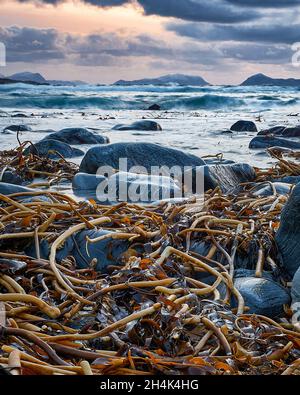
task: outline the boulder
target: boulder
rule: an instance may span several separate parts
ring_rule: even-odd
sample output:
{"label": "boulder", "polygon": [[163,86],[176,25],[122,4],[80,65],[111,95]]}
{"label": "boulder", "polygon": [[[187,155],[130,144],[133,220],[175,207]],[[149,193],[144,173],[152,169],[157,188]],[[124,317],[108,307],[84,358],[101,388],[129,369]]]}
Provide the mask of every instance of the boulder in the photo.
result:
{"label": "boulder", "polygon": [[287,271],[292,278],[300,266],[300,182],[295,187],[291,195],[282,212],[280,227],[276,235],[276,241],[281,255],[282,263],[286,271]]}
{"label": "boulder", "polygon": [[300,181],[300,176],[288,176],[281,178],[275,180],[278,182],[283,183],[292,184],[294,185],[299,183]]}
{"label": "boulder", "polygon": [[42,141],[51,139],[60,141],[69,144],[104,144],[109,143],[109,139],[105,136],[98,135],[84,128],[66,128],[54,133],[47,135]]}
{"label": "boulder", "polygon": [[[300,267],[295,274],[293,280],[292,284],[292,288],[291,292],[292,300],[293,304],[296,303],[300,303]],[[300,304],[299,304],[298,308],[298,312],[299,310]],[[299,321],[300,323],[300,318]]]}
{"label": "boulder", "polygon": [[274,195],[275,190],[277,194],[282,195],[287,195],[291,192],[292,184],[277,182],[272,183],[270,182],[264,182],[257,185],[256,185],[254,189],[252,189],[252,194],[255,196],[263,196],[265,197]]}
{"label": "boulder", "polygon": [[232,131],[243,132],[256,132],[258,131],[256,126],[254,122],[250,121],[240,120],[235,123],[235,124],[231,126],[230,130]]}
{"label": "boulder", "polygon": [[300,137],[300,125],[295,127],[290,127],[278,126],[259,132],[258,135],[273,135],[285,137]]}
{"label": "boulder", "polygon": [[102,194],[103,198],[102,203],[106,200],[110,202],[126,201],[130,202],[147,203],[151,203],[159,200],[177,197],[182,197],[182,189],[171,177],[163,176],[152,176],[144,174],[138,174],[132,173],[120,172],[108,178],[108,184],[107,193],[103,194],[98,188],[97,195],[99,200]]}
{"label": "boulder", "polygon": [[74,194],[74,195],[82,198],[89,199],[97,200],[96,192],[98,185],[102,182],[107,180],[108,179],[104,176],[100,176],[92,174],[81,173],[77,173],[74,177],[72,181],[72,186]]}
{"label": "boulder", "polygon": [[[291,301],[290,295],[286,289],[269,277],[258,278],[253,276],[244,277],[243,273],[240,278],[238,273],[237,273],[234,280],[234,285],[244,298],[246,306],[250,308],[249,313],[262,315],[273,318],[283,315],[284,312],[283,305],[289,305]],[[233,300],[232,307],[236,307],[236,301]]]}
{"label": "boulder", "polygon": [[265,149],[276,146],[293,149],[294,150],[300,149],[300,143],[284,139],[274,137],[270,136],[258,136],[251,140],[251,141],[249,145],[249,148],[254,149]]}
{"label": "boulder", "polygon": [[18,175],[15,170],[11,169],[6,169],[3,174],[2,172],[0,175],[0,182],[2,182],[10,184],[22,185],[24,182],[24,181],[21,176]]}
{"label": "boulder", "polygon": [[51,139],[42,140],[30,146],[24,151],[24,155],[34,154],[43,157],[48,157],[52,159],[60,159],[62,155],[62,157],[66,158],[70,158],[84,155],[84,152],[76,148],[71,147],[69,144],[55,140]]}
{"label": "boulder", "polygon": [[127,131],[133,130],[148,131],[161,131],[162,127],[156,122],[154,121],[144,120],[142,121],[138,121],[133,123],[129,125],[121,124],[119,124],[113,127],[112,130]]}
{"label": "boulder", "polygon": [[[71,256],[75,258],[76,266],[79,269],[90,268],[92,263],[96,271],[103,273],[107,273],[108,266],[113,265],[120,265],[122,260],[122,255],[129,249],[129,243],[127,240],[107,238],[94,243],[87,243],[87,237],[92,239],[111,234],[112,236],[116,232],[105,230],[83,230],[74,235],[66,240],[62,248],[57,251],[56,260],[60,262],[67,257]],[[50,246],[47,240],[43,240],[40,244],[40,254],[42,259],[49,259]],[[34,244],[32,244],[25,249],[26,254],[32,257],[36,257],[36,250]]]}
{"label": "boulder", "polygon": [[80,172],[95,174],[100,166],[109,166],[115,169],[119,169],[120,165],[119,160],[123,158],[127,158],[127,168],[121,168],[120,170],[125,172],[129,171],[132,172],[131,168],[134,166],[139,166],[144,167],[145,172],[150,172],[152,166],[160,167],[165,166],[171,168],[174,166],[179,166],[183,171],[185,166],[202,166],[206,163],[201,158],[184,152],[179,150],[151,143],[142,142],[132,143],[127,143],[125,142],[93,147],[85,155],[80,166]]}
{"label": "boulder", "polygon": [[[196,185],[195,180],[197,179],[200,183],[202,178],[204,181],[204,190],[206,191],[211,189],[215,189],[216,187],[220,187],[224,193],[232,192],[238,188],[241,183],[254,181],[256,175],[255,171],[253,167],[247,164],[231,164],[227,165],[207,165],[200,168],[195,169],[190,169],[185,172],[185,176],[192,177],[190,176],[192,173],[193,185],[192,192],[196,194]],[[199,185],[198,190],[199,192]]]}
{"label": "boulder", "polygon": [[152,104],[154,105],[149,106],[147,110],[154,111],[159,111],[161,110],[161,106],[155,103],[156,104]]}
{"label": "boulder", "polygon": [[16,132],[21,132],[32,131],[31,127],[27,125],[9,125],[3,129],[3,133]]}
{"label": "boulder", "polygon": [[17,193],[30,192],[36,192],[37,190],[18,185],[13,184],[4,182],[0,182],[0,194],[4,195],[8,195]]}

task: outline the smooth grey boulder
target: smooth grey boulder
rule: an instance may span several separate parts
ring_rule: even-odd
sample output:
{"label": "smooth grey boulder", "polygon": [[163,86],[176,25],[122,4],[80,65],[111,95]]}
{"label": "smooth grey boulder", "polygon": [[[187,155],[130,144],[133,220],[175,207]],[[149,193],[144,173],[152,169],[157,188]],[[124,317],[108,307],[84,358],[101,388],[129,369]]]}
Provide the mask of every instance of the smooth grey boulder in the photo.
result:
{"label": "smooth grey boulder", "polygon": [[32,131],[31,127],[27,125],[9,125],[3,129],[3,133],[12,132],[19,132]]}
{"label": "smooth grey boulder", "polygon": [[51,139],[60,141],[69,144],[104,144],[109,143],[109,139],[105,136],[98,135],[84,128],[66,128],[56,132],[52,133],[46,136],[42,141]]}
{"label": "smooth grey boulder", "polygon": [[300,143],[284,139],[274,137],[270,136],[258,136],[251,140],[249,147],[251,149],[264,149],[277,146],[286,148],[295,149],[300,149]]}
{"label": "smooth grey boulder", "polygon": [[300,124],[299,126],[293,127],[278,126],[259,132],[258,135],[274,135],[284,137],[300,137]]}
{"label": "smooth grey boulder", "polygon": [[274,191],[275,192],[280,195],[286,195],[290,193],[292,188],[292,184],[285,183],[279,182],[272,182],[274,183],[268,182],[262,182],[264,183],[260,183],[251,191],[254,196],[263,196],[265,197],[274,195]]}
{"label": "smooth grey boulder", "polygon": [[189,180],[192,176],[193,184],[192,192],[195,193],[199,190],[199,183],[204,182],[204,191],[206,191],[220,187],[224,193],[236,190],[240,185],[241,183],[250,182],[254,181],[256,177],[256,173],[253,167],[247,164],[243,164],[235,163],[236,164],[222,165],[207,165],[200,168],[195,169],[195,168],[187,170],[185,173],[185,177]]}
{"label": "smooth grey boulder", "polygon": [[0,193],[3,195],[8,195],[23,192],[35,192],[37,191],[36,189],[26,188],[28,187],[12,184],[13,183],[0,182]]}
{"label": "smooth grey boulder", "polygon": [[293,191],[281,214],[281,220],[280,227],[276,235],[276,241],[281,257],[283,266],[292,278],[300,266],[300,183],[298,183],[293,190]]}
{"label": "smooth grey boulder", "polygon": [[[111,202],[125,201],[129,202],[150,203],[160,200],[173,198],[176,197],[182,197],[182,188],[171,177],[161,176],[152,176],[145,174],[138,174],[132,173],[120,172],[109,177],[107,187],[107,194],[102,194],[103,198]],[[101,192],[98,187],[98,199],[100,198]]]}
{"label": "smooth grey boulder", "polygon": [[[284,287],[274,281],[270,278],[262,277],[264,278],[250,277],[245,277],[235,277],[234,284],[245,300],[245,305],[251,309],[247,313],[262,315],[273,318],[280,316],[284,313],[284,305],[289,305],[291,301],[290,295]],[[232,307],[236,307],[236,301],[234,301]]]}
{"label": "smooth grey boulder", "polygon": [[291,184],[293,184],[294,185],[299,183],[300,181],[300,176],[287,176],[285,177],[276,179],[276,182]]}
{"label": "smooth grey boulder", "polygon": [[96,191],[99,184],[104,181],[105,181],[107,185],[107,178],[104,176],[100,176],[92,174],[81,173],[77,173],[74,177],[72,181],[72,184],[73,192],[75,196],[87,199],[92,199],[97,200],[97,198]]}
{"label": "smooth grey boulder", "polygon": [[0,178],[1,176],[0,182],[4,182],[4,183],[20,185],[24,184],[24,181],[21,176],[18,175],[15,170],[11,169],[8,169],[2,173],[0,171]]}
{"label": "smooth grey boulder", "polygon": [[42,140],[30,146],[24,151],[24,155],[34,154],[43,157],[48,157],[52,159],[60,159],[61,157],[68,158],[76,157],[84,155],[84,152],[79,149],[71,147],[70,145],[63,142],[51,139]]}
{"label": "smooth grey boulder", "polygon": [[119,124],[113,127],[112,130],[127,131],[133,130],[148,131],[162,131],[162,127],[156,122],[154,121],[144,120],[142,121],[138,121],[133,123],[129,125],[121,124]]}
{"label": "smooth grey boulder", "polygon": [[[116,266],[122,264],[122,255],[129,249],[129,243],[127,240],[107,238],[94,243],[87,243],[87,237],[94,239],[102,236],[113,235],[116,231],[100,230],[84,230],[77,233],[71,237],[67,238],[62,248],[57,251],[56,260],[60,262],[67,257],[71,256],[75,258],[76,266],[79,269],[89,268],[93,267],[97,271],[103,273],[107,273],[108,266],[112,265]],[[40,244],[40,254],[42,259],[49,259],[50,247],[48,240],[43,240]],[[32,257],[36,257],[36,250],[34,244],[30,244],[25,250],[26,254]]]}
{"label": "smooth grey boulder", "polygon": [[[293,279],[292,286],[291,294],[293,303],[300,303],[300,267],[295,274]],[[299,307],[300,309],[300,304]],[[300,319],[300,317],[298,318]],[[300,320],[298,321],[300,322]]]}
{"label": "smooth grey boulder", "polygon": [[153,166],[158,167],[166,166],[170,168],[174,166],[180,167],[183,171],[185,166],[202,166],[206,164],[201,158],[184,152],[179,150],[151,143],[141,142],[133,143],[126,142],[122,143],[118,143],[101,146],[97,146],[90,149],[85,155],[81,163],[79,171],[86,173],[95,174],[100,166],[109,166],[118,171],[120,165],[119,160],[124,158],[127,159],[127,168],[121,168],[120,171],[128,171],[132,172],[132,167],[135,166],[143,167],[148,174]]}
{"label": "smooth grey boulder", "polygon": [[232,131],[243,132],[256,132],[258,131],[256,126],[254,122],[250,121],[240,120],[235,123],[235,124],[231,126],[230,130]]}

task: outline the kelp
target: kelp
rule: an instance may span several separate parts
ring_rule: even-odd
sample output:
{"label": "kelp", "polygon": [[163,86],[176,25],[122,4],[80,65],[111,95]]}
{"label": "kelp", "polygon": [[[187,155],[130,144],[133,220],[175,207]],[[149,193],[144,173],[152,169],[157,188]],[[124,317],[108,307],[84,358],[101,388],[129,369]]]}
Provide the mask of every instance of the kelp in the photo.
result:
{"label": "kelp", "polygon": [[[207,192],[203,201],[195,197],[182,203],[162,202],[158,205],[147,206],[122,202],[114,206],[104,206],[92,201],[77,202],[63,193],[46,190],[35,192],[35,201],[21,200],[28,195],[24,192],[0,198],[0,365],[2,374],[26,375],[57,374],[69,375],[186,374],[221,375],[279,375],[300,374],[300,334],[292,324],[290,308],[286,305],[286,316],[275,321],[270,318],[249,313],[243,297],[235,287],[233,279],[239,258],[253,250],[255,275],[260,278],[266,270],[275,273],[283,285],[288,285],[277,259],[277,252],[274,237],[279,224],[281,211],[288,197],[276,194],[266,197],[255,197],[252,192],[253,184],[241,186],[240,192],[234,195],[224,195],[219,188]],[[79,269],[73,256],[68,256],[58,263],[57,253],[71,236],[85,229],[100,229],[113,231],[104,238],[125,239],[129,242],[129,248],[114,265],[108,268],[109,274],[95,272],[95,262],[92,258],[87,268]],[[24,159],[21,154],[18,164],[10,162],[21,174],[30,174],[37,164],[31,157]],[[48,259],[41,258],[40,243],[46,239],[51,247]],[[269,173],[287,173],[286,166],[279,161]],[[204,252],[194,252],[194,242],[202,242],[209,248]],[[35,256],[29,256],[24,252],[29,244],[34,244]],[[86,252],[92,243],[98,240],[86,238]],[[296,163],[289,174],[298,172]],[[72,165],[67,165],[69,175],[74,169]],[[38,200],[38,196],[46,196],[48,201]],[[258,171],[258,180],[262,179],[263,171]],[[231,304],[233,298],[236,302],[234,309]],[[65,165],[55,162],[53,166]]]}

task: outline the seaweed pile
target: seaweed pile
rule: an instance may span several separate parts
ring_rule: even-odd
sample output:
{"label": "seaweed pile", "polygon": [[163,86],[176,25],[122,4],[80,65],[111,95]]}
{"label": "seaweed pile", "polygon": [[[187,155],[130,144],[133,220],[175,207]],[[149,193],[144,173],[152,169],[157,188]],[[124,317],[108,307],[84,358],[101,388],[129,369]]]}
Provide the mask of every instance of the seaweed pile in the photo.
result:
{"label": "seaweed pile", "polygon": [[[122,374],[203,374],[207,375],[300,374],[300,335],[291,322],[291,313],[287,305],[285,317],[276,322],[267,317],[249,314],[243,298],[234,285],[233,278],[238,256],[249,254],[249,248],[254,251],[256,276],[260,277],[265,269],[276,272],[283,284],[288,285],[277,264],[274,236],[279,223],[281,210],[287,198],[276,194],[266,197],[252,196],[252,185],[245,185],[238,194],[224,196],[219,188],[207,192],[204,201],[195,199],[175,205],[167,202],[154,206],[121,203],[111,207],[99,205],[94,201],[78,202],[60,192],[36,191],[33,199],[26,199],[26,192],[0,197],[0,365],[7,373],[24,375],[43,374],[81,375]],[[96,272],[94,260],[86,269],[77,269],[74,257],[69,256],[58,263],[55,257],[68,238],[84,229],[107,229],[115,232],[99,237],[127,240],[130,246],[123,255],[119,266],[109,266],[109,275]],[[288,171],[282,160],[267,174],[279,177]],[[45,238],[51,247],[48,260],[40,257],[40,243]],[[209,246],[206,254],[193,251],[193,243],[199,241]],[[35,257],[25,255],[24,250],[29,243],[34,243]],[[289,175],[297,175],[299,164],[289,165]],[[86,238],[86,249],[98,240]],[[236,308],[229,305],[232,298],[236,300]],[[258,171],[258,179],[263,180],[263,171]],[[48,198],[40,201],[40,195]]]}

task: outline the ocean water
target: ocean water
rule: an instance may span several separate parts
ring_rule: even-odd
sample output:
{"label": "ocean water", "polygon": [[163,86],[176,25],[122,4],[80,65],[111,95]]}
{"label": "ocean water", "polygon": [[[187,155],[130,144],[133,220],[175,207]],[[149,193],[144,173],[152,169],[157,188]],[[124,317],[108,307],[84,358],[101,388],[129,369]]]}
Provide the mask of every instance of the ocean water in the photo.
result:
{"label": "ocean water", "polygon": [[[162,144],[187,151],[200,156],[223,154],[225,158],[258,166],[267,167],[273,162],[264,151],[249,150],[249,142],[257,133],[243,133],[223,134],[235,121],[242,119],[255,121],[259,130],[278,125],[294,126],[300,123],[300,89],[276,87],[243,87],[221,86],[206,87],[158,86],[99,86],[87,85],[76,87],[35,86],[24,84],[0,85],[0,148],[7,149],[17,146],[16,133],[6,134],[1,133],[6,126],[24,124],[30,126],[33,131],[20,133],[20,140],[36,142],[45,136],[45,130],[51,129],[56,131],[66,127],[83,127],[90,128],[109,137],[112,143],[122,141],[144,141]],[[130,123],[143,119],[156,120],[162,127],[164,131],[154,132],[129,131],[123,132],[111,130],[114,125],[121,123]],[[146,109],[154,103],[160,104],[162,111],[147,111]],[[79,146],[86,151],[90,146]],[[27,117],[17,117],[21,113]],[[80,158],[74,161],[79,162]]]}

